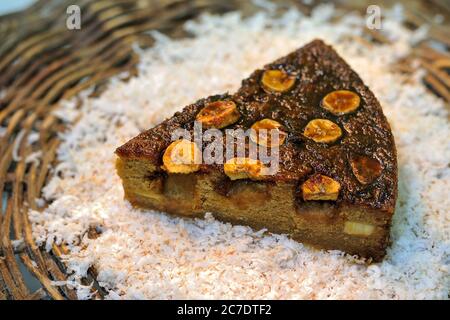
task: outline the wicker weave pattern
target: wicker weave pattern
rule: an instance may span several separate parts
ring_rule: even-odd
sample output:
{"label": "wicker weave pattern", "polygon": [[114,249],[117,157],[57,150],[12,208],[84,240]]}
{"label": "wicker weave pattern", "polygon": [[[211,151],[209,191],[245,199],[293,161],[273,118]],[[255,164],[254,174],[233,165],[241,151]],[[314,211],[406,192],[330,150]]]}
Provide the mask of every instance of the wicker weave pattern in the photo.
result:
{"label": "wicker weave pattern", "polygon": [[[255,8],[250,1],[178,0],[80,0],[75,2],[82,8],[82,30],[70,30],[66,28],[66,8],[75,1],[59,0],[41,0],[27,10],[0,18],[0,91],[5,91],[0,97],[0,125],[6,127],[6,134],[0,137],[0,193],[4,195],[0,200],[0,281],[0,299],[77,299],[75,292],[66,286],[53,286],[52,281],[66,280],[65,268],[60,258],[67,248],[55,245],[50,253],[37,247],[32,237],[30,222],[27,213],[29,208],[38,210],[35,199],[39,197],[48,177],[49,167],[55,163],[55,155],[59,142],[57,134],[65,128],[52,113],[60,100],[74,97],[81,91],[90,87],[94,88],[92,95],[100,95],[108,78],[128,70],[131,76],[135,75],[138,58],[130,46],[137,41],[143,47],[152,45],[152,39],[145,31],[156,29],[175,37],[189,36],[180,27],[184,21],[195,17],[205,11],[219,13],[240,9],[245,15],[254,12]],[[430,48],[426,41],[417,46],[412,55],[395,67],[406,73],[414,71],[411,62],[413,58],[419,58],[427,73],[423,79],[433,92],[450,102],[450,77],[446,71],[450,66],[450,54],[439,52]],[[408,1],[407,22],[412,27],[431,22],[430,17],[439,12],[449,21],[450,7],[447,2],[435,0],[425,6],[423,1]],[[431,27],[430,38],[450,47],[448,24]],[[41,289],[31,293],[25,282],[18,262],[22,263],[42,285]],[[367,30],[367,38],[354,39],[372,47],[373,43],[389,41],[379,33]],[[93,283],[97,298],[102,298],[105,293],[95,280],[95,270],[91,269],[85,284]],[[42,160],[38,163],[25,163],[27,156],[36,151],[42,151]],[[311,11],[311,7],[291,1],[279,1],[281,9],[292,2],[307,14]],[[27,143],[31,130],[39,132],[39,140],[32,144]],[[345,2],[340,5],[343,10],[356,9]],[[365,10],[364,2],[359,2],[357,9]],[[17,239],[24,239],[15,246]]]}

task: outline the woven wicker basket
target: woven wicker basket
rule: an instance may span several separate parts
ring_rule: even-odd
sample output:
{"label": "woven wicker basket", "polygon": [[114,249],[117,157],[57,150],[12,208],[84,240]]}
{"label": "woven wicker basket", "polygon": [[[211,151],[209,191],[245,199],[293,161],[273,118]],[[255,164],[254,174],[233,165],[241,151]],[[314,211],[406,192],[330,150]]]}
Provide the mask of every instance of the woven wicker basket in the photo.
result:
{"label": "woven wicker basket", "polygon": [[[66,8],[75,1],[57,0],[40,0],[27,10],[0,17],[0,122],[0,126],[6,127],[6,133],[0,139],[0,230],[0,299],[76,299],[76,293],[66,286],[53,286],[52,281],[66,280],[65,267],[59,258],[67,249],[63,246],[54,246],[50,253],[38,247],[34,242],[27,213],[29,208],[37,210],[35,199],[39,197],[48,176],[49,168],[55,164],[55,155],[59,142],[57,133],[64,130],[63,124],[51,113],[62,99],[69,99],[88,87],[94,87],[92,95],[99,95],[109,78],[126,70],[135,75],[138,58],[130,46],[137,41],[143,47],[152,45],[152,39],[145,31],[156,29],[173,37],[188,36],[181,27],[185,20],[194,18],[205,11],[217,13],[239,10],[246,16],[258,9],[251,1],[186,0],[79,0],[74,2],[82,9],[82,30],[68,30],[66,26]],[[414,71],[413,59],[418,59],[426,72],[423,80],[430,90],[450,103],[450,55],[448,51],[450,47],[450,3],[445,0],[428,1],[404,1],[407,27],[416,28],[425,23],[430,25],[429,38],[419,43],[410,55],[395,67],[407,74]],[[393,3],[386,1],[339,1],[338,7],[345,11],[358,10],[364,14],[368,5],[375,2],[383,7],[390,7]],[[381,33],[367,29],[365,38],[358,39],[368,45],[389,42]],[[307,15],[313,7],[300,1],[278,1],[280,12],[289,5],[295,5]],[[85,283],[94,283],[95,297],[102,298],[105,293],[95,280],[97,272],[91,269]],[[40,163],[26,163],[24,159],[30,154],[38,151],[43,152]],[[39,140],[30,145],[27,138],[32,130],[39,132]],[[448,52],[438,51],[432,48],[432,42],[440,42]],[[434,24],[436,13],[445,19],[439,24]],[[91,230],[91,236],[95,238],[95,231]]]}

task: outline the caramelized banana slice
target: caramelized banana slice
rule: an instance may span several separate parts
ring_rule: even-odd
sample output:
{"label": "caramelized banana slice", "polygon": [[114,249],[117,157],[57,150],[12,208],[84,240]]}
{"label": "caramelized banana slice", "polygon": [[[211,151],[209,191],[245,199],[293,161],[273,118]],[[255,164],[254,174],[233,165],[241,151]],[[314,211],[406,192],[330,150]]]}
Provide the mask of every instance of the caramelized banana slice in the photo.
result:
{"label": "caramelized banana slice", "polygon": [[360,97],[355,93],[351,91],[345,90],[338,90],[330,93],[326,95],[323,99],[321,104],[323,108],[327,110],[336,115],[341,115],[349,113],[355,111],[359,107],[360,103]]}
{"label": "caramelized banana slice", "polygon": [[[274,120],[270,119],[264,119],[254,123],[251,127],[252,131],[251,132],[250,137],[253,142],[258,144],[262,146],[269,146],[269,147],[282,145],[285,140],[287,135],[282,129],[282,125],[278,122]],[[278,141],[271,141],[271,130],[278,130]],[[266,130],[262,131],[259,130]]]}
{"label": "caramelized banana slice", "polygon": [[167,148],[164,153],[163,158],[163,164],[162,168],[166,171],[170,173],[191,173],[199,170],[200,168],[199,160],[201,159],[201,152],[195,143],[184,139],[172,142]]}
{"label": "caramelized banana slice", "polygon": [[368,224],[356,222],[347,221],[344,225],[344,233],[351,235],[362,236],[369,236],[374,232],[375,228],[375,226]]}
{"label": "caramelized banana slice", "polygon": [[340,189],[340,183],[329,177],[324,175],[319,174],[315,174],[302,184],[301,189],[303,194],[303,198],[305,201],[310,200],[336,200],[338,197]]}
{"label": "caramelized banana slice", "polygon": [[304,136],[316,142],[323,143],[331,143],[335,141],[342,135],[342,131],[340,127],[332,121],[325,119],[315,119],[310,121],[307,125],[304,130]]}
{"label": "caramelized banana slice", "polygon": [[265,91],[272,92],[285,92],[289,90],[294,84],[296,79],[295,76],[289,74],[281,70],[266,70],[263,74],[261,81],[263,87]]}
{"label": "caramelized banana slice", "polygon": [[228,126],[238,121],[240,117],[240,114],[235,103],[232,101],[226,101],[221,100],[209,103],[197,114],[196,120],[202,123],[203,127],[208,128],[215,128],[220,129]]}
{"label": "caramelized banana slice", "polygon": [[354,175],[361,184],[369,184],[374,180],[379,177],[382,171],[382,167],[379,161],[373,158],[365,156],[359,155],[353,155],[350,160],[350,164]]}
{"label": "caramelized banana slice", "polygon": [[224,165],[224,172],[231,180],[244,179],[250,178],[251,179],[257,179],[255,180],[261,179],[261,174],[264,167],[261,161],[248,158],[244,157],[236,157],[227,161]]}

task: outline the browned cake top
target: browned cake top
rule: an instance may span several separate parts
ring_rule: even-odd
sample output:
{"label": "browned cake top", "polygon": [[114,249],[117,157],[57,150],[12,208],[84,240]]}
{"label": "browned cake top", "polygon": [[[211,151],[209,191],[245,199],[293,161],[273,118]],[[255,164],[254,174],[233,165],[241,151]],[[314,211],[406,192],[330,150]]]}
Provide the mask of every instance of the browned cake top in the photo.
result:
{"label": "browned cake top", "polygon": [[[244,80],[240,89],[233,96],[228,94],[208,97],[186,107],[171,118],[151,129],[142,133],[117,149],[116,153],[123,158],[144,158],[159,166],[164,151],[171,142],[171,134],[173,130],[180,127],[191,130],[197,114],[208,102],[219,100],[231,100],[235,102],[241,115],[236,123],[227,127],[248,129],[256,121],[266,118],[275,120],[282,124],[288,135],[285,143],[280,146],[280,171],[270,179],[277,181],[288,181],[300,184],[315,174],[319,174],[331,177],[340,183],[341,188],[337,202],[345,202],[393,212],[396,198],[397,182],[397,169],[395,144],[389,125],[376,98],[359,77],[332,48],[318,39],[253,73],[250,77]],[[336,90],[350,90],[360,97],[359,107],[352,112],[336,115],[323,107],[323,97]],[[341,133],[334,142],[319,143],[305,136],[305,127],[314,119],[327,119],[338,125]],[[265,70],[281,70],[295,79],[295,83],[285,92],[272,92],[263,88],[261,81]],[[223,170],[221,166],[209,166],[206,170]]]}

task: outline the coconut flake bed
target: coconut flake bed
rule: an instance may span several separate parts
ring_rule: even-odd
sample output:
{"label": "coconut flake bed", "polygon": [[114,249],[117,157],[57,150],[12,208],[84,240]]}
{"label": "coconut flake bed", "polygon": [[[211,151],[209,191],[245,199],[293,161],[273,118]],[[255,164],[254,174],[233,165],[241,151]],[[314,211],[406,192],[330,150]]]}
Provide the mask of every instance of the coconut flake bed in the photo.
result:
{"label": "coconut flake bed", "polygon": [[[69,125],[69,130],[61,136],[63,142],[58,151],[59,164],[52,170],[52,177],[44,191],[44,198],[52,204],[42,212],[30,211],[36,242],[50,250],[52,243],[68,242],[71,252],[64,259],[68,266],[69,281],[54,285],[68,284],[76,288],[80,299],[90,298],[91,287],[81,285],[80,281],[92,265],[98,272],[98,281],[112,299],[148,298],[177,299],[193,298],[282,299],[355,299],[359,298],[418,299],[447,299],[449,294],[450,240],[449,190],[450,186],[450,131],[444,103],[427,91],[420,81],[421,71],[411,77],[392,71],[392,65],[411,50],[412,42],[419,41],[425,34],[423,28],[413,32],[401,27],[401,7],[385,13],[382,30],[392,40],[392,44],[368,46],[356,40],[365,26],[365,20],[357,15],[346,15],[338,25],[329,22],[335,11],[332,6],[320,6],[308,18],[294,9],[277,18],[265,10],[245,20],[236,12],[221,16],[204,15],[200,20],[188,22],[185,27],[196,37],[175,41],[153,32],[157,44],[149,50],[135,49],[140,55],[139,75],[125,83],[118,77],[112,80],[107,90],[98,98],[89,98],[86,91],[81,96],[82,106],[78,108],[76,100],[63,103],[56,114]],[[190,220],[172,217],[163,213],[133,209],[124,199],[121,182],[115,172],[114,149],[142,131],[155,125],[186,105],[204,96],[236,90],[242,80],[255,69],[302,46],[314,38],[320,38],[333,46],[359,74],[377,96],[392,127],[398,151],[399,173],[399,197],[391,231],[392,243],[383,262],[369,265],[338,251],[321,251],[309,248],[282,235],[273,235],[246,227],[221,223],[208,213],[204,220]],[[102,232],[97,239],[89,239],[86,232],[92,225]]]}

